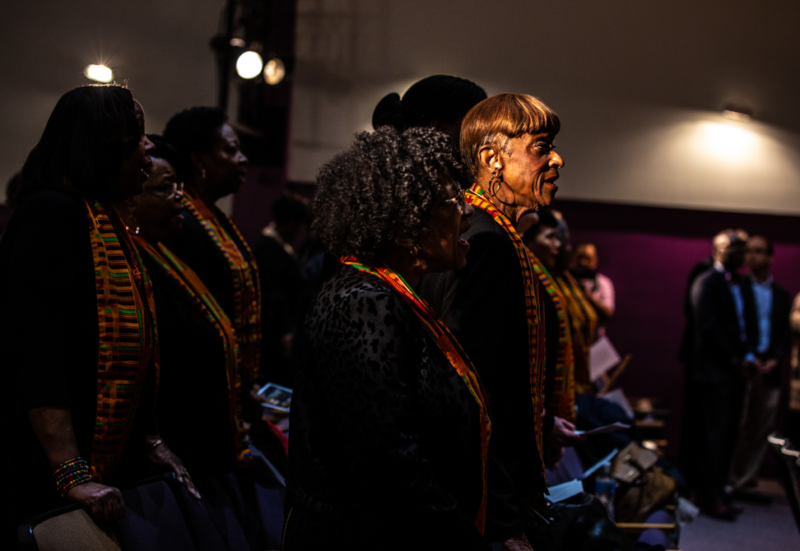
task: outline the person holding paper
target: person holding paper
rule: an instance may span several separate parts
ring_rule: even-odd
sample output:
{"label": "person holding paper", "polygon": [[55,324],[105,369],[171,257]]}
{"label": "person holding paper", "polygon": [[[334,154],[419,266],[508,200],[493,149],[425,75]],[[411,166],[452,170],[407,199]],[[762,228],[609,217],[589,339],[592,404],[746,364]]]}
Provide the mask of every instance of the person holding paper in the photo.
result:
{"label": "person holding paper", "polygon": [[[556,182],[564,162],[553,143],[561,124],[555,112],[537,98],[522,94],[497,94],[478,104],[467,114],[461,127],[461,153],[473,183],[466,198],[475,209],[472,227],[465,236],[470,245],[466,267],[440,274],[431,274],[422,279],[421,291],[466,349],[486,385],[492,404],[494,430],[490,466],[487,538],[513,549],[531,549],[526,530],[532,534],[537,530],[534,506],[546,512],[544,500],[544,427],[545,323],[558,323],[545,315],[544,292],[534,271],[532,257],[522,241],[518,225],[524,214],[551,204],[558,189]],[[565,446],[580,438],[562,422],[552,430]]]}
{"label": "person holding paper", "polygon": [[459,236],[469,228],[473,210],[460,187],[461,169],[447,135],[429,128],[411,128],[402,132],[384,125],[372,133],[358,133],[351,147],[324,165],[318,174],[318,191],[313,206],[313,227],[329,254],[341,259],[339,267],[323,284],[297,337],[297,361],[292,402],[284,550],[290,551],[310,549],[489,550],[483,535],[486,519],[487,455],[491,428],[487,396],[469,358],[433,309],[418,294],[420,279],[427,273],[463,268],[470,245]]}

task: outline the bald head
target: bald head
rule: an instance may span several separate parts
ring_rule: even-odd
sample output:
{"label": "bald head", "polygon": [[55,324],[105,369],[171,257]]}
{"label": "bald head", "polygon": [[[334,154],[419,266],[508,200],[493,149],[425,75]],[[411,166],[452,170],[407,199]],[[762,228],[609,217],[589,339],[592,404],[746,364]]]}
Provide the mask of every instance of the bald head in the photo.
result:
{"label": "bald head", "polygon": [[714,252],[714,260],[724,266],[727,271],[732,272],[737,270],[743,265],[746,240],[741,238],[747,234],[740,230],[724,230],[716,235],[713,240]]}

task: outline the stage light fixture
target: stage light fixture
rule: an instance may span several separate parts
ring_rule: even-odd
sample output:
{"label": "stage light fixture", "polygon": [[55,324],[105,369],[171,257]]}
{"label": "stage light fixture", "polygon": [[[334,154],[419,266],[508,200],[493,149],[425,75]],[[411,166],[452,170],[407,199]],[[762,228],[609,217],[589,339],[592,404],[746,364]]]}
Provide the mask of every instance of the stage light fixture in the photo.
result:
{"label": "stage light fixture", "polygon": [[723,109],[723,116],[726,118],[742,122],[750,121],[752,115],[751,110],[743,106],[738,105],[728,104]]}
{"label": "stage light fixture", "polygon": [[246,46],[246,42],[243,39],[239,38],[231,38],[229,42],[231,46],[240,48],[244,48]]}
{"label": "stage light fixture", "polygon": [[264,78],[268,85],[277,85],[284,79],[286,72],[285,66],[282,60],[276,57],[268,61],[264,68]]}
{"label": "stage light fixture", "polygon": [[239,76],[244,79],[253,79],[261,73],[263,66],[263,61],[260,55],[254,51],[247,51],[240,55],[236,63],[236,69]]}
{"label": "stage light fixture", "polygon": [[113,71],[109,68],[103,65],[90,64],[85,67],[84,74],[88,79],[103,83],[108,83],[112,82],[114,78]]}

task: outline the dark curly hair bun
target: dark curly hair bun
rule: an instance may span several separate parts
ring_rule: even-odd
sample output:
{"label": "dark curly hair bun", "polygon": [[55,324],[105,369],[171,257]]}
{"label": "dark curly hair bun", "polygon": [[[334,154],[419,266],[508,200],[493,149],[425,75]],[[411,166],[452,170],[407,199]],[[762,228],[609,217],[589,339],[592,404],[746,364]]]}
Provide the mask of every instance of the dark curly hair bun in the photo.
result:
{"label": "dark curly hair bun", "polygon": [[437,119],[453,125],[461,120],[472,107],[488,97],[486,92],[474,82],[458,77],[446,75],[432,75],[413,84],[405,93],[402,98],[396,93],[389,94],[380,101],[373,112],[372,125],[376,129],[387,124],[401,131],[411,127],[428,126]]}
{"label": "dark curly hair bun", "polygon": [[329,253],[336,256],[353,255],[363,261],[383,260],[394,240],[401,236],[416,241],[431,212],[435,201],[443,189],[446,179],[461,182],[461,166],[454,153],[447,135],[430,128],[416,127],[401,133],[391,126],[384,126],[373,132],[358,133],[349,149],[339,154],[322,166],[317,177],[318,189],[313,205],[313,228]]}
{"label": "dark curly hair bun", "polygon": [[398,93],[390,93],[380,100],[373,113],[372,120],[372,126],[376,129],[382,126],[388,125],[398,129],[403,128],[402,115],[402,102]]}

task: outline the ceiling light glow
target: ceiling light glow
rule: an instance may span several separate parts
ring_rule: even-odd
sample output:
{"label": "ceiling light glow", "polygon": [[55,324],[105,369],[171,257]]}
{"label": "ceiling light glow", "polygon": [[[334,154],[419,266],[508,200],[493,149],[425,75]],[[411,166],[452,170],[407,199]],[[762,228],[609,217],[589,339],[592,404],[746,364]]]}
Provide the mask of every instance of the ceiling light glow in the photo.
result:
{"label": "ceiling light glow", "polygon": [[114,78],[112,70],[104,65],[89,64],[84,71],[84,75],[89,79],[97,82],[106,83],[112,82]]}
{"label": "ceiling light glow", "polygon": [[702,126],[702,142],[707,152],[719,158],[730,161],[736,161],[752,157],[757,147],[757,137],[751,132],[734,124],[720,123],[708,123]]}
{"label": "ceiling light glow", "polygon": [[253,79],[261,73],[263,66],[263,61],[261,57],[257,52],[251,51],[247,51],[240,55],[236,63],[236,69],[239,76],[244,79]]}
{"label": "ceiling light glow", "polygon": [[277,58],[272,58],[267,63],[264,69],[264,78],[268,85],[276,85],[284,79],[286,73],[285,66],[281,59]]}

